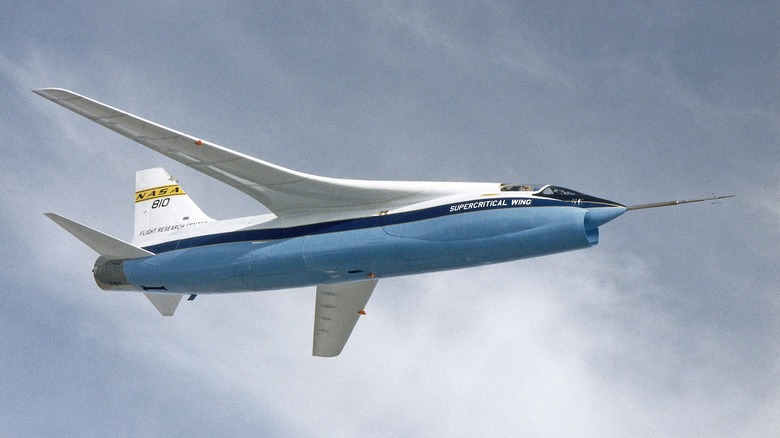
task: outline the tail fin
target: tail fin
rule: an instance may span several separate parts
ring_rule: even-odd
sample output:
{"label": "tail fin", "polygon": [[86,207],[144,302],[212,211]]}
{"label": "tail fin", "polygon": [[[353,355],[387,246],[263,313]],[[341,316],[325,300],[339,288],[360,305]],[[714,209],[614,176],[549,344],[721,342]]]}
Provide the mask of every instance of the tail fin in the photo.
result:
{"label": "tail fin", "polygon": [[133,244],[139,246],[146,246],[170,240],[170,235],[184,228],[214,220],[204,213],[190,198],[179,185],[177,181],[162,168],[153,168],[136,172],[135,213],[135,219]]}

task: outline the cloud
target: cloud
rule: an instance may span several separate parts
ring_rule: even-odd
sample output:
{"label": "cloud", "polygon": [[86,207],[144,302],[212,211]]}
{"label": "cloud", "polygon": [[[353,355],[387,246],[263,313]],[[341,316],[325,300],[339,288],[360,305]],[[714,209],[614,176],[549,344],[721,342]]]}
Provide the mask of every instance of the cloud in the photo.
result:
{"label": "cloud", "polygon": [[[0,92],[6,105],[0,119],[4,148],[0,168],[4,307],[0,311],[3,379],[0,430],[7,435],[257,435],[471,435],[642,436],[677,435],[757,436],[780,430],[777,245],[779,212],[772,200],[778,188],[776,109],[759,97],[762,62],[738,64],[728,46],[686,46],[700,14],[683,9],[587,12],[545,5],[544,11],[483,4],[462,7],[400,6],[238,10],[161,6],[63,11],[28,29],[49,28],[50,35],[21,29],[34,18],[16,9],[3,38],[19,42],[0,53]],[[334,176],[461,180],[550,179],[635,203],[720,192],[740,195],[731,201],[630,214],[604,227],[600,245],[585,251],[460,271],[382,280],[342,356],[332,360],[311,357],[313,289],[200,297],[181,306],[174,318],[162,318],[142,295],[99,292],[89,274],[95,255],[40,214],[55,210],[121,238],[130,236],[133,171],[162,164],[174,173],[205,211],[220,219],[259,212],[254,201],[30,94],[29,89],[61,85],[167,125],[292,168]],[[694,48],[722,61],[727,71],[711,75],[686,61]],[[90,25],[87,34],[57,31],[75,19]],[[767,34],[735,21],[738,36]],[[744,83],[723,80],[755,68]]]}

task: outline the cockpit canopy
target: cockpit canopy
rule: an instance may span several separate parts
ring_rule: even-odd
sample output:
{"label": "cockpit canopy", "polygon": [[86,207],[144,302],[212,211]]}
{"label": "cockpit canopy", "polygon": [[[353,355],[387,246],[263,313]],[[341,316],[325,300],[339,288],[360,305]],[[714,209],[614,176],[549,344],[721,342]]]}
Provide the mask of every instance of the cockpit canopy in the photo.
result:
{"label": "cockpit canopy", "polygon": [[562,187],[555,186],[548,184],[509,184],[505,183],[500,185],[500,191],[526,191],[531,192],[536,195],[541,195],[549,197],[566,196],[570,196],[574,197],[581,196],[587,196],[587,195]]}
{"label": "cockpit canopy", "polygon": [[535,194],[546,197],[562,200],[568,200],[583,199],[590,196],[586,194],[575,191],[567,188],[549,185],[548,185]]}
{"label": "cockpit canopy", "polygon": [[534,184],[500,184],[500,191],[526,191],[535,196],[560,200],[565,201],[578,201],[605,204],[616,206],[620,206],[620,204],[605,199],[599,198],[559,186]]}
{"label": "cockpit canopy", "polygon": [[500,191],[525,191],[530,192],[535,195],[562,200],[569,200],[582,199],[590,196],[567,188],[550,185],[530,184],[500,184]]}
{"label": "cockpit canopy", "polygon": [[500,185],[500,191],[522,191],[535,192],[547,186],[546,185],[532,184],[512,184],[506,183]]}

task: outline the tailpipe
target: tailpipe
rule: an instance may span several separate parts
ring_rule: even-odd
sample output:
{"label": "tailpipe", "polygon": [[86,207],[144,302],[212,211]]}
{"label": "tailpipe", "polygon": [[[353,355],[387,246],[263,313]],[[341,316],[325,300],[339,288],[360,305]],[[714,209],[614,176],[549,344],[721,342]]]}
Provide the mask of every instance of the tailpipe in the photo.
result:
{"label": "tailpipe", "polygon": [[124,271],[124,260],[112,260],[105,257],[101,256],[96,261],[92,271],[97,284],[101,289],[109,291],[123,291],[136,290],[139,289],[129,284]]}

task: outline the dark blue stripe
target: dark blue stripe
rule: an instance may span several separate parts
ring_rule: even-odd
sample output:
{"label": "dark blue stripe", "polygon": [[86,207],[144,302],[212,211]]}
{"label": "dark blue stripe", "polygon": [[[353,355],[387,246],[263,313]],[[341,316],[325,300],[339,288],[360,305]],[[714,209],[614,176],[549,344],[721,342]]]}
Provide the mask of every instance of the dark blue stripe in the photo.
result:
{"label": "dark blue stripe", "polygon": [[[460,202],[407,212],[310,224],[293,227],[234,231],[194,237],[148,246],[143,248],[156,254],[175,250],[209,245],[255,241],[263,241],[284,239],[305,236],[387,226],[429,219],[443,216],[496,209],[558,206],[563,207],[570,207],[575,206],[570,202],[548,199],[532,198],[492,198]],[[450,212],[450,207],[466,204],[492,200],[505,201],[507,205],[493,206],[460,210],[456,212]],[[531,199],[531,205],[511,205],[512,199]],[[601,207],[605,204],[584,202],[576,206],[582,208]]]}

